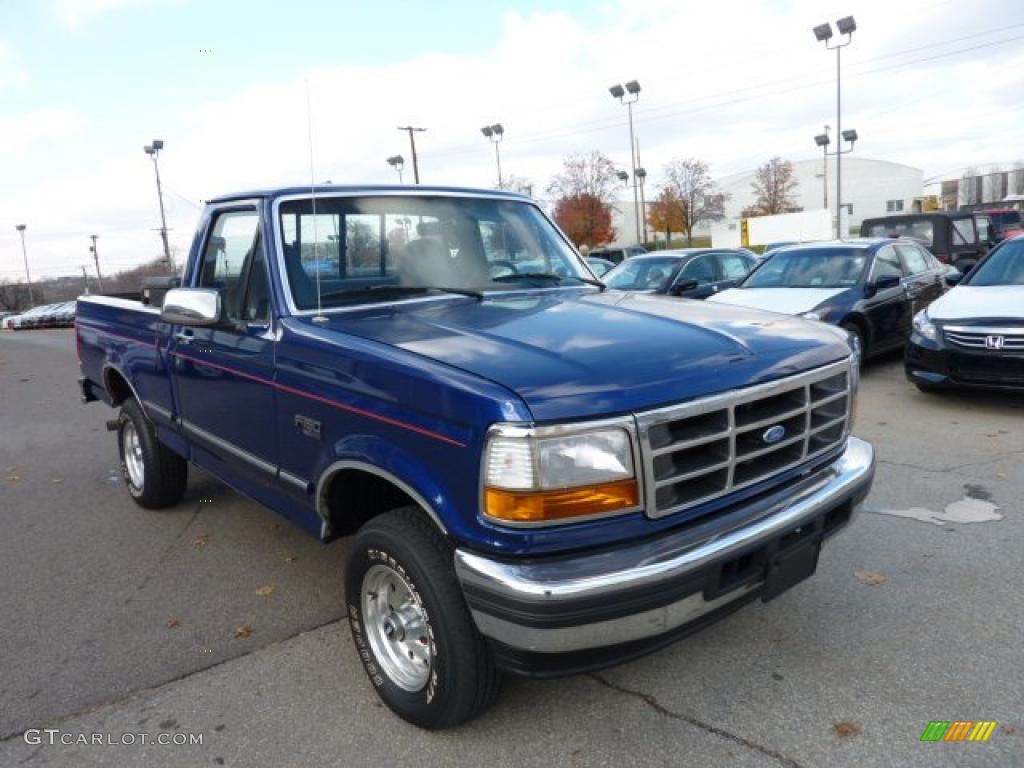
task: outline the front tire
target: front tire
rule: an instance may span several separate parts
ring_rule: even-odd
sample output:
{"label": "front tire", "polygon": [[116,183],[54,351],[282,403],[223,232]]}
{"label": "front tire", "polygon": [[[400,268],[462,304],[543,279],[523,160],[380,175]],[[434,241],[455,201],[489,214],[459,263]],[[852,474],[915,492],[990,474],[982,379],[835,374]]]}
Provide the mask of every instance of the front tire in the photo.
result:
{"label": "front tire", "polygon": [[153,426],[134,399],[125,402],[121,409],[118,426],[118,440],[122,474],[129,492],[135,502],[146,509],[161,509],[178,503],[184,495],[187,483],[187,462],[157,440]]}
{"label": "front tire", "polygon": [[483,637],[478,633],[463,597],[454,570],[452,546],[417,507],[404,507],[375,517],[357,532],[346,571],[346,590],[350,627],[361,661],[380,698],[396,715],[421,728],[440,729],[456,726],[482,713],[495,701],[500,689],[500,677]]}

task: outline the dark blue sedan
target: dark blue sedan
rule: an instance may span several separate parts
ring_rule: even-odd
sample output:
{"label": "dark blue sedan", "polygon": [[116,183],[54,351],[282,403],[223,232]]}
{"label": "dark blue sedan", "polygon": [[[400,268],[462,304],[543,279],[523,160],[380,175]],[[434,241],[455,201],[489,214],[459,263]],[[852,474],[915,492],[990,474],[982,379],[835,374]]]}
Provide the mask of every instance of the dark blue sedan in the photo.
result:
{"label": "dark blue sedan", "polygon": [[858,239],[792,246],[776,251],[735,288],[723,292],[710,299],[716,302],[773,311],[831,323],[847,330],[863,358],[904,345],[909,336],[914,315],[944,292],[943,277],[947,270],[926,248],[908,239]]}

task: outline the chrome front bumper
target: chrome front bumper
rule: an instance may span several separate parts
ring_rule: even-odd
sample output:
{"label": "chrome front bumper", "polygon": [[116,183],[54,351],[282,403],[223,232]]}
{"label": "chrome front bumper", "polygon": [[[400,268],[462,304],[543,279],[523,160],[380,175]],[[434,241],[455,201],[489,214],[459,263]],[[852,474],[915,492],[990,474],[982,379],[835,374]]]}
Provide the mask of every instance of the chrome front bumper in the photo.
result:
{"label": "chrome front bumper", "polygon": [[851,436],[843,453],[835,461],[777,491],[726,512],[648,541],[595,552],[532,560],[495,560],[460,548],[455,554],[456,571],[479,631],[503,649],[532,654],[566,654],[622,646],[669,635],[730,604],[755,597],[764,584],[765,561],[794,539],[812,535],[819,542],[847,524],[870,488],[876,463],[872,446]]}

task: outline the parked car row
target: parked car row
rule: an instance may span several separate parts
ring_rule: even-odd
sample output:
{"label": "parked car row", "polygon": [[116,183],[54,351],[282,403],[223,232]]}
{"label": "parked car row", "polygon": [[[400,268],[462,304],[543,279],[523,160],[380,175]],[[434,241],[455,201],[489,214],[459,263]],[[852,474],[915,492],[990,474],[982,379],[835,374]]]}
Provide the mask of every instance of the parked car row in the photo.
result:
{"label": "parked car row", "polygon": [[76,308],[75,300],[60,303],[36,306],[22,313],[7,316],[0,321],[0,327],[12,330],[26,330],[38,328],[71,327],[74,323]]}
{"label": "parked car row", "polygon": [[610,288],[693,298],[705,298],[710,302],[782,313],[833,324],[846,330],[862,361],[873,355],[906,347],[906,376],[925,392],[953,386],[1024,387],[1024,234],[999,243],[964,273],[944,264],[914,237],[870,238],[786,245],[758,263],[739,250],[687,249],[633,257],[608,272],[603,279]]}

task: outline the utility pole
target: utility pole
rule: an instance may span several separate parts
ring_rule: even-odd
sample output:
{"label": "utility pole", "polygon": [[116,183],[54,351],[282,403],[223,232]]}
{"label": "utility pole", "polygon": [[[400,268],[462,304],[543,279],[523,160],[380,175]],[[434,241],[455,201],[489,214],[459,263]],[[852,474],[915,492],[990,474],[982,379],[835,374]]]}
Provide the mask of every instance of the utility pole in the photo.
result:
{"label": "utility pole", "polygon": [[92,243],[90,250],[93,255],[96,269],[98,290],[102,293],[102,280],[98,258],[98,251],[96,243],[99,236],[94,234],[90,236]]}
{"label": "utility pole", "polygon": [[165,143],[161,140],[154,140],[151,144],[145,146],[144,151],[152,158],[156,177],[156,182],[158,194],[158,198],[162,224],[160,229],[165,257],[169,267],[173,273],[174,266],[169,249],[164,205],[163,201],[161,181],[159,173],[158,162],[158,157],[159,151],[163,149]]}
{"label": "utility pole", "polygon": [[410,141],[415,183],[418,185],[420,182],[418,167],[418,159],[414,137],[414,132],[423,132],[427,130],[426,128],[417,127],[411,126],[399,126],[398,130],[408,131]]}
{"label": "utility pole", "polygon": [[28,302],[31,308],[33,301],[33,290],[28,263],[27,258],[27,253],[25,243],[25,236],[26,224],[16,225],[16,230],[20,233],[23,256],[28,294]]}
{"label": "utility pole", "polygon": [[83,291],[85,294],[89,294],[88,284],[87,271],[87,267],[83,264],[81,267],[83,278]]}

